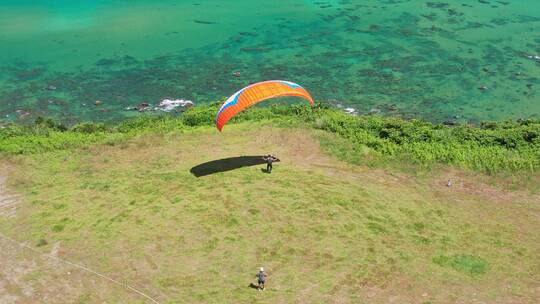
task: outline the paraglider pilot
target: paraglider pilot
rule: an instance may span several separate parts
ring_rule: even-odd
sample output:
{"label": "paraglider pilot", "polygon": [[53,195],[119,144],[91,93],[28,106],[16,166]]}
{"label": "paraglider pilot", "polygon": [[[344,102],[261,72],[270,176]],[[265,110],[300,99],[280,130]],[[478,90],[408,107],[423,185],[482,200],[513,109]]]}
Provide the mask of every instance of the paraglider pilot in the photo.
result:
{"label": "paraglider pilot", "polygon": [[265,288],[265,283],[267,275],[264,271],[264,269],[265,268],[261,267],[259,272],[256,275],[258,281],[258,285],[257,289],[260,291],[263,291]]}
{"label": "paraglider pilot", "polygon": [[269,173],[271,173],[272,169],[272,165],[274,161],[279,161],[279,159],[274,156],[270,154],[266,155],[268,156],[263,156],[263,160],[265,160],[267,164],[266,172]]}

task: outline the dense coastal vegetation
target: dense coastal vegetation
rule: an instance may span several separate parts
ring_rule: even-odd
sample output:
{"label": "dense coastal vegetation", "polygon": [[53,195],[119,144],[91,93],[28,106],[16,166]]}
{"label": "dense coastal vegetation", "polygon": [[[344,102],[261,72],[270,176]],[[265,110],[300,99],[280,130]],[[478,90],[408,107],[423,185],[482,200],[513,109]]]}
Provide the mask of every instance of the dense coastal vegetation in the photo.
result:
{"label": "dense coastal vegetation", "polygon": [[[341,158],[353,163],[399,160],[427,166],[437,163],[455,165],[459,167],[490,173],[509,171],[523,171],[534,172],[540,168],[540,120],[529,119],[525,120],[480,123],[480,126],[435,124],[420,120],[406,120],[398,118],[366,115],[362,116],[349,115],[339,110],[320,105],[313,109],[306,106],[274,106],[268,107],[258,107],[238,116],[234,121],[247,121],[264,124],[271,121],[277,124],[303,126],[323,130],[336,135],[342,139],[337,146],[335,141],[329,149]],[[108,125],[93,123],[82,123],[69,127],[48,119],[38,118],[33,126],[8,125],[0,128],[0,152],[10,154],[29,154],[62,149],[82,147],[97,143],[105,143],[113,145],[134,136],[148,132],[165,132],[180,131],[195,127],[212,125],[218,104],[190,108],[179,117],[165,116],[147,116],[113,125]]]}

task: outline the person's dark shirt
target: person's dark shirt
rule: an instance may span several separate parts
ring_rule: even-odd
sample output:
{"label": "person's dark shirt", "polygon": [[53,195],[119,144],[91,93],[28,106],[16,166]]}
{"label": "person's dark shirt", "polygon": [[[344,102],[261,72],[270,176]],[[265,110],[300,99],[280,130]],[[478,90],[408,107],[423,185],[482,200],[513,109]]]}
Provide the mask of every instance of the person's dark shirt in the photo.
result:
{"label": "person's dark shirt", "polygon": [[266,274],[265,276],[264,272],[260,271],[257,274],[257,276],[258,280],[264,282],[265,280]]}

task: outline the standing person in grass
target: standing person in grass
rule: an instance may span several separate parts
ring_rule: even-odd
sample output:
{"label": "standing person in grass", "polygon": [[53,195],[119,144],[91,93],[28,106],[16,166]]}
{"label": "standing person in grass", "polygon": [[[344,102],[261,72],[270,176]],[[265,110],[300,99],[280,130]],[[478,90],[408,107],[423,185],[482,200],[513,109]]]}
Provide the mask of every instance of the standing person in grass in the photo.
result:
{"label": "standing person in grass", "polygon": [[258,281],[258,285],[257,289],[260,291],[264,291],[265,287],[265,283],[267,275],[264,271],[264,269],[265,268],[261,267],[259,272],[256,275]]}
{"label": "standing person in grass", "polygon": [[266,155],[268,156],[263,156],[263,160],[265,160],[267,164],[266,172],[269,173],[271,173],[272,169],[272,165],[274,161],[279,161],[279,159],[274,156],[270,154]]}

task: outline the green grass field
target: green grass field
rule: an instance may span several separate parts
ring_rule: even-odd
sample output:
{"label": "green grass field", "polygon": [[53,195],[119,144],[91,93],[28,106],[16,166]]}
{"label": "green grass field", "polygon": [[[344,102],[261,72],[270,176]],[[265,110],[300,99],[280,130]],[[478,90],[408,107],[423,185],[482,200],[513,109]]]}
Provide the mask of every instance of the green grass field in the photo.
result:
{"label": "green grass field", "polygon": [[[537,186],[507,186],[506,180],[444,166],[433,169],[400,168],[354,165],[343,161],[345,152],[336,135],[319,130],[244,122],[228,126],[222,134],[208,126],[140,135],[126,140],[88,147],[6,157],[0,163],[7,178],[5,193],[18,193],[18,206],[13,214],[0,214],[0,232],[45,253],[80,264],[141,290],[162,303],[540,303],[540,196]],[[1,240],[0,283],[0,302],[31,303],[144,303],[145,299],[133,292],[90,273],[20,248],[6,240]],[[189,173],[192,167],[211,160],[248,155],[262,155],[270,152],[281,158],[270,175],[262,172],[263,164],[199,177]],[[259,266],[264,266],[269,274],[266,292],[261,292],[249,287]],[[449,178],[454,184],[450,187],[445,186]]]}

